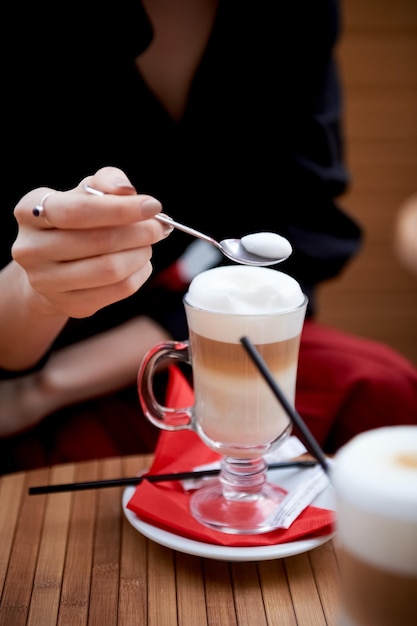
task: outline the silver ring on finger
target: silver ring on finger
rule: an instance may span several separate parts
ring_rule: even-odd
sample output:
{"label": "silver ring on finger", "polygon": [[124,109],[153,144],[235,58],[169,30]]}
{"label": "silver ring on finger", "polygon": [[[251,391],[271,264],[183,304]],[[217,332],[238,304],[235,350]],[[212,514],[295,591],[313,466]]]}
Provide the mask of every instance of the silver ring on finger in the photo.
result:
{"label": "silver ring on finger", "polygon": [[42,217],[45,222],[49,225],[51,225],[49,221],[47,220],[45,208],[45,202],[47,198],[56,193],[55,191],[51,191],[44,194],[39,203],[32,210],[32,214],[36,217]]}

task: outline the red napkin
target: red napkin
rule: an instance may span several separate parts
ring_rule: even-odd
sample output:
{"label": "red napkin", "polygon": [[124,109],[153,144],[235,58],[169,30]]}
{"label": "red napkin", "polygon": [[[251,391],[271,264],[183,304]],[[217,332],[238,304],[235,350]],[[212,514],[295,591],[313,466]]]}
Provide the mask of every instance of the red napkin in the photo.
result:
{"label": "red napkin", "polygon": [[[334,529],[335,515],[334,511],[308,506],[293,523],[289,529],[280,529],[257,535],[238,535],[225,533],[213,530],[201,524],[192,517],[189,510],[190,493],[184,490],[180,481],[153,483],[145,481],[134,490],[136,491],[126,506],[144,521],[158,527],[201,542],[230,546],[254,546],[273,545],[330,534]],[[174,431],[161,431],[152,466],[148,472],[152,474],[189,471],[197,466],[217,461],[220,457],[201,442],[199,438],[192,430]],[[179,408],[193,405],[193,392],[180,371],[173,367],[170,372],[167,394],[167,406]]]}

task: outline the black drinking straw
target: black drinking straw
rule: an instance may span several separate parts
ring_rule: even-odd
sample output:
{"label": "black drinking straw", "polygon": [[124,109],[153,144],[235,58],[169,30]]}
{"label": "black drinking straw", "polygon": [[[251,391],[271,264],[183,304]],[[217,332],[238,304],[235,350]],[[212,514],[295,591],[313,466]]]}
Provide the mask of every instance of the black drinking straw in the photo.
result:
{"label": "black drinking straw", "polygon": [[266,364],[255,347],[247,337],[242,337],[240,341],[252,359],[254,363],[289,416],[294,424],[298,427],[303,436],[306,447],[311,454],[315,457],[327,475],[329,472],[329,466],[325,456],[319,445],[304,421],[294,407],[290,404],[272,375]]}
{"label": "black drinking straw", "polygon": [[[145,474],[138,476],[91,481],[35,486],[29,487],[28,491],[29,495],[48,494],[102,488],[139,485],[144,481],[155,483],[178,480],[195,479],[218,475],[221,470],[216,468],[203,470],[179,472],[175,473],[150,475],[151,474]],[[289,460],[268,464],[268,470],[274,470],[290,468],[308,468],[316,465],[316,461],[308,460]]]}

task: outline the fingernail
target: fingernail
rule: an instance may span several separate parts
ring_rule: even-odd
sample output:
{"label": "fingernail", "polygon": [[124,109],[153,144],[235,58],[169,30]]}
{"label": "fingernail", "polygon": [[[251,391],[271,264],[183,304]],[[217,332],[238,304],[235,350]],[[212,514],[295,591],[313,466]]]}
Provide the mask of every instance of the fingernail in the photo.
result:
{"label": "fingernail", "polygon": [[167,225],[169,224],[164,224],[163,233],[163,238],[165,238],[169,236],[172,232],[174,229],[174,227],[172,226]]}
{"label": "fingernail", "polygon": [[162,207],[161,203],[157,200],[151,197],[149,197],[142,202],[141,206],[143,213],[145,217],[151,217],[155,215],[156,213],[160,212]]}
{"label": "fingernail", "polygon": [[133,191],[137,192],[136,191],[135,187],[128,181],[123,180],[119,181],[115,181],[114,184],[117,189],[129,191],[131,192]]}

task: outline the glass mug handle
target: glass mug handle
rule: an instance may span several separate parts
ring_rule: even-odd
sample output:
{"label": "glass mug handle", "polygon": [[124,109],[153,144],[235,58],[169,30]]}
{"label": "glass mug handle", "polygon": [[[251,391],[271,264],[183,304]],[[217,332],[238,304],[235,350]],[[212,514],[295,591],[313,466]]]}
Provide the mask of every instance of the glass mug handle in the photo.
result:
{"label": "glass mug handle", "polygon": [[172,362],[183,362],[191,365],[189,345],[188,341],[166,341],[156,345],[150,350],[146,354],[139,369],[137,380],[137,386],[140,403],[143,411],[148,420],[160,429],[172,431],[176,430],[193,429],[193,407],[175,408],[171,408],[160,404],[155,396],[153,384],[155,374],[163,363]]}

